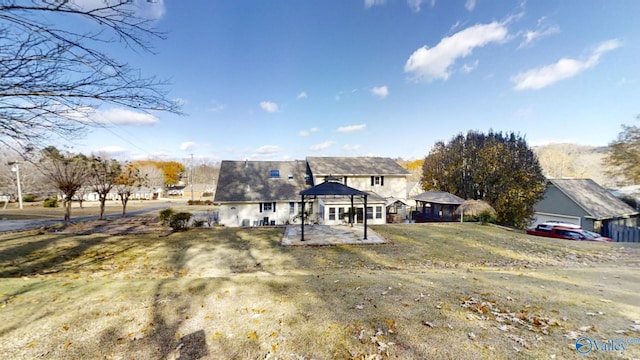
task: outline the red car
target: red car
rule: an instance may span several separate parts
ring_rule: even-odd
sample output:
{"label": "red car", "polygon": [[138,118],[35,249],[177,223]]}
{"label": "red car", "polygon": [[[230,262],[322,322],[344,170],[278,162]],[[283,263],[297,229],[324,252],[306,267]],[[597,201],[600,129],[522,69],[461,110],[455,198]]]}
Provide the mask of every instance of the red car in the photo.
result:
{"label": "red car", "polygon": [[571,240],[588,241],[613,242],[614,240],[608,237],[604,237],[597,233],[582,229],[578,225],[550,223],[544,223],[534,227],[536,228],[527,229],[527,234],[548,237]]}

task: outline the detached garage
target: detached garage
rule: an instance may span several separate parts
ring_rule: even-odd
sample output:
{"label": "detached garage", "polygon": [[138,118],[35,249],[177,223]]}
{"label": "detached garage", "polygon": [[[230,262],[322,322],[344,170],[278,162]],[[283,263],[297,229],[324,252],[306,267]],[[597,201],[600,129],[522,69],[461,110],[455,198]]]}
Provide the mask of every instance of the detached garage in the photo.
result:
{"label": "detached garage", "polygon": [[609,224],[632,226],[637,226],[638,212],[590,179],[549,179],[545,190],[543,199],[535,205],[533,226],[543,222],[554,221],[579,225],[584,229],[597,232],[607,236],[606,231]]}

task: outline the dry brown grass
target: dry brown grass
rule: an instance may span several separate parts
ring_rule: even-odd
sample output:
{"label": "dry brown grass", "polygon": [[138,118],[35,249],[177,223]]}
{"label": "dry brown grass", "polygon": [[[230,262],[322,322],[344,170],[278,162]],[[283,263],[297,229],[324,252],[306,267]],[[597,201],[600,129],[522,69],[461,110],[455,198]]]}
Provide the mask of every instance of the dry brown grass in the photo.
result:
{"label": "dry brown grass", "polygon": [[[152,235],[125,236],[18,233],[0,236],[0,353],[3,358],[125,358],[148,359],[171,358],[244,358],[321,359],[344,358],[430,358],[449,359],[576,358],[575,336],[583,335],[601,339],[640,338],[640,296],[640,245],[583,243],[533,237],[473,224],[377,226],[374,230],[394,241],[389,245],[298,248],[280,247],[281,229],[236,229],[194,230],[163,237]],[[591,353],[588,358],[640,358],[640,344],[629,345],[625,353]]]}

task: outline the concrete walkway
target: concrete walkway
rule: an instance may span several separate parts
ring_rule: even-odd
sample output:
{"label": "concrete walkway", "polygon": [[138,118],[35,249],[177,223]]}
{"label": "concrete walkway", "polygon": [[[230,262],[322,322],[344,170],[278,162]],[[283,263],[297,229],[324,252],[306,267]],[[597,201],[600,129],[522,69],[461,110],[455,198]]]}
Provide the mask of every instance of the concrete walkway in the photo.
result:
{"label": "concrete walkway", "polygon": [[363,225],[354,225],[353,227],[346,225],[305,225],[304,231],[305,241],[301,241],[301,225],[288,225],[285,230],[281,244],[284,246],[320,246],[346,244],[380,244],[389,243],[390,241],[384,238],[374,231],[369,228],[367,230],[367,240],[363,239],[364,233],[364,229]]}

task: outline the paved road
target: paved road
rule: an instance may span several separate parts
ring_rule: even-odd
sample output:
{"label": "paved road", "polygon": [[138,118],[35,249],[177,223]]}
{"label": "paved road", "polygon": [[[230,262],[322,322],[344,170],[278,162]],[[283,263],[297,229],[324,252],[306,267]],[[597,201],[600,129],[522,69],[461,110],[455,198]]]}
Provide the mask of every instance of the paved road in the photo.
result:
{"label": "paved road", "polygon": [[[9,232],[30,230],[37,229],[44,226],[50,226],[62,222],[63,218],[58,219],[44,219],[22,220],[0,220],[0,233]],[[131,216],[154,212],[164,209],[170,206],[168,202],[167,204],[155,206],[137,210],[127,211],[127,215]],[[78,222],[98,219],[100,216],[85,216],[83,217],[72,217],[71,222]],[[117,218],[121,217],[121,214],[111,214],[104,217],[109,218]]]}

